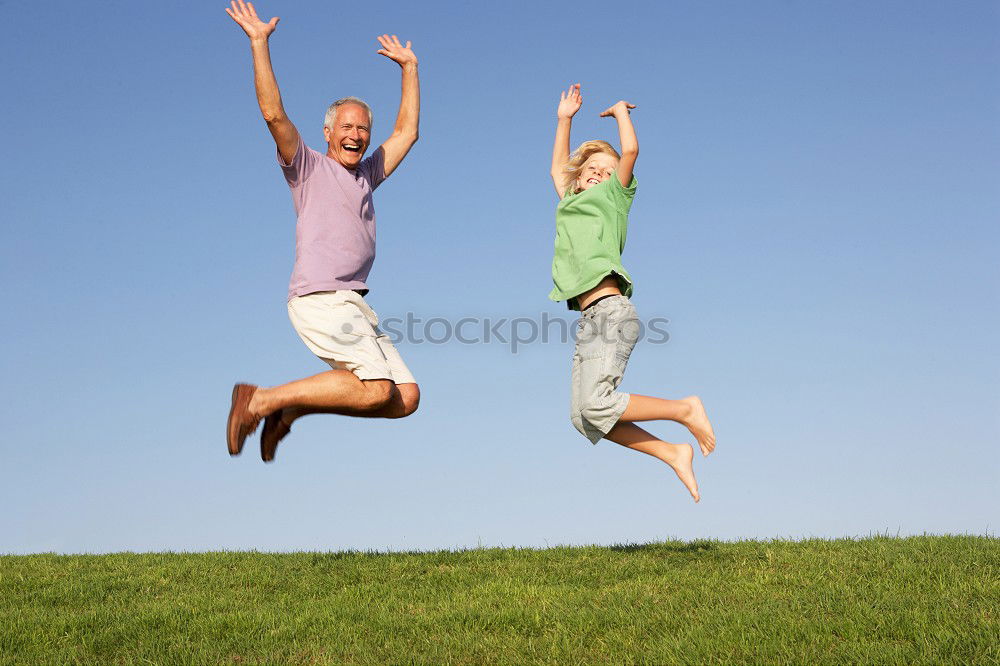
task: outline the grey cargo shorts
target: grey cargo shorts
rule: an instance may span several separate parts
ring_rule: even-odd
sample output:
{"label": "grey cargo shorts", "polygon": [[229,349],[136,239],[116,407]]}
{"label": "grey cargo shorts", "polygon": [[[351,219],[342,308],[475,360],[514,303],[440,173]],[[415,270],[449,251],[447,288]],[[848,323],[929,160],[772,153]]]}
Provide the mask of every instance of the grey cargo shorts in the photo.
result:
{"label": "grey cargo shorts", "polygon": [[577,337],[572,369],[571,421],[578,431],[595,444],[606,435],[622,416],[629,402],[629,394],[618,391],[629,357],[640,334],[640,323],[634,307],[626,296],[612,296],[603,299],[582,312],[577,327]]}

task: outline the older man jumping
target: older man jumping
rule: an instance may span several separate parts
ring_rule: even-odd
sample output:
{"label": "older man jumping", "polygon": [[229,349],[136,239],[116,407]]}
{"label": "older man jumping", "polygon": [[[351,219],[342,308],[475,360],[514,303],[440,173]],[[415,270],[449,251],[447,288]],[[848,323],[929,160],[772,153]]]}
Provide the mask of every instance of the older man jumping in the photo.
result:
{"label": "older man jumping", "polygon": [[307,147],[286,114],[270,61],[269,40],[280,18],[262,22],[251,3],[235,0],[226,11],[250,38],[257,98],[263,117],[276,144],[279,163],[290,189],[297,217],[296,258],[288,295],[288,312],[293,326],[308,348],[334,369],[272,388],[235,384],[227,427],[227,444],[230,455],[239,455],[247,438],[264,418],[260,444],[263,461],[273,460],[278,442],[288,433],[293,420],[310,413],[331,413],[368,417],[401,418],[416,411],[420,394],[416,382],[387,336],[379,330],[377,316],[364,300],[367,278],[375,256],[375,218],[372,193],[398,166],[418,138],[419,106],[418,62],[409,42],[404,46],[396,36],[380,35],[378,53],[398,63],[402,70],[401,102],[392,135],[369,157],[363,158],[371,140],[372,109],[360,99],[347,97],[334,102],[327,111],[323,131],[328,146],[325,155]]}

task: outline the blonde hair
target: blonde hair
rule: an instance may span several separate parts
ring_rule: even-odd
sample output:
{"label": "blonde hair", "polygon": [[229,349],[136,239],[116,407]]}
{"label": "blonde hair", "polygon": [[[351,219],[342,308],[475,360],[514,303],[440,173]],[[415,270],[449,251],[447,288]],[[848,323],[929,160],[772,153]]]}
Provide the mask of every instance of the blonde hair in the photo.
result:
{"label": "blonde hair", "polygon": [[591,156],[598,153],[605,153],[618,160],[622,159],[620,155],[611,144],[602,140],[591,140],[583,143],[571,154],[564,168],[564,174],[563,187],[564,191],[572,188],[574,193],[580,190],[573,184],[578,179],[584,165]]}

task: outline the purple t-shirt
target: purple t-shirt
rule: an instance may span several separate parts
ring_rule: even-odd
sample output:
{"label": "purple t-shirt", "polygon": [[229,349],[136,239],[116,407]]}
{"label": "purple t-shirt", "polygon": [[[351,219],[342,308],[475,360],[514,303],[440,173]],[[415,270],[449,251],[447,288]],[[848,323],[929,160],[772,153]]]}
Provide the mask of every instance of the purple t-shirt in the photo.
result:
{"label": "purple t-shirt", "polygon": [[296,234],[296,259],[289,286],[288,299],[320,291],[343,290],[367,290],[366,281],[375,257],[376,226],[372,193],[384,179],[384,153],[381,146],[361,162],[355,170],[349,170],[336,161],[306,146],[300,135],[297,150],[290,164],[285,164],[279,153],[278,160],[290,189],[297,217]]}

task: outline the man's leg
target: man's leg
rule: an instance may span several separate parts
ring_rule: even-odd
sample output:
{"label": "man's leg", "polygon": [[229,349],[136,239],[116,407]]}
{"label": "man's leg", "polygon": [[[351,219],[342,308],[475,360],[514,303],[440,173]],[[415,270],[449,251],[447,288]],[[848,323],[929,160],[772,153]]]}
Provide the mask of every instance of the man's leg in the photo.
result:
{"label": "man's leg", "polygon": [[335,369],[276,387],[257,387],[247,409],[253,417],[260,418],[279,410],[290,409],[304,410],[309,413],[324,412],[365,416],[384,409],[392,404],[396,390],[392,381],[386,379],[370,380],[360,380],[351,370]]}
{"label": "man's leg", "polygon": [[703,455],[708,456],[715,448],[715,435],[701,400],[696,395],[678,400],[669,400],[635,394],[631,394],[627,408],[620,418],[620,422],[637,422],[655,420],[672,420],[685,426],[697,440]]}
{"label": "man's leg", "polygon": [[700,500],[699,492],[692,465],[693,451],[689,444],[677,444],[665,442],[656,438],[646,431],[631,423],[620,421],[606,434],[605,438],[628,448],[642,452],[655,457],[668,464],[675,472],[679,478],[689,491],[696,502]]}
{"label": "man's leg", "polygon": [[[280,418],[288,427],[297,419],[310,414],[336,414],[372,418],[402,418],[408,416],[416,411],[419,405],[420,395],[419,386],[415,383],[397,384],[392,388],[389,400],[380,408],[360,410],[348,408],[335,408],[287,407],[282,409]],[[370,381],[389,381],[387,380],[365,380],[364,384]]]}
{"label": "man's leg", "polygon": [[[261,435],[261,457],[266,462],[271,462],[274,458],[278,444],[290,431],[292,423],[297,419],[309,414],[327,413],[374,418],[402,418],[415,412],[419,404],[420,393],[417,383],[407,383],[391,386],[390,400],[380,408],[359,410],[352,407],[287,407],[274,411],[266,417]],[[388,380],[366,380],[361,383],[384,382]]]}
{"label": "man's leg", "polygon": [[[295,329],[310,350],[332,366],[333,370],[275,387],[259,387],[239,384],[235,389],[227,436],[231,453],[238,452],[247,434],[253,431],[261,418],[266,419],[260,441],[264,461],[272,460],[278,442],[287,435],[293,421],[307,414],[326,413],[375,418],[400,418],[413,414],[419,403],[419,389],[391,341],[376,325],[377,317],[360,295],[346,290],[311,294],[290,300],[288,304],[289,317]],[[394,377],[398,384],[386,377]]]}

